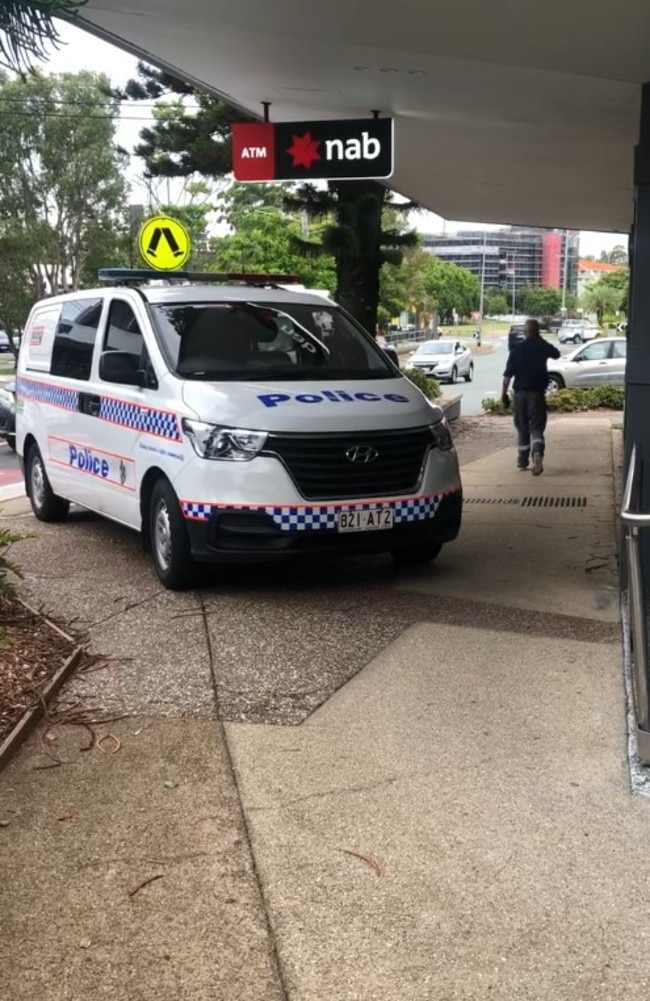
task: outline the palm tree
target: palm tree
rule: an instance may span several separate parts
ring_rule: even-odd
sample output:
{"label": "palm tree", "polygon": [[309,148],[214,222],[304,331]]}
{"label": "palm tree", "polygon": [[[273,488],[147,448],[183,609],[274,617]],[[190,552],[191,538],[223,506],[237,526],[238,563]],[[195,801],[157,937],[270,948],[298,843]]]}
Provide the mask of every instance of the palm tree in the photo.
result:
{"label": "palm tree", "polygon": [[0,67],[21,73],[30,69],[34,61],[46,59],[48,46],[56,46],[60,41],[54,18],[73,19],[87,0],[0,0]]}

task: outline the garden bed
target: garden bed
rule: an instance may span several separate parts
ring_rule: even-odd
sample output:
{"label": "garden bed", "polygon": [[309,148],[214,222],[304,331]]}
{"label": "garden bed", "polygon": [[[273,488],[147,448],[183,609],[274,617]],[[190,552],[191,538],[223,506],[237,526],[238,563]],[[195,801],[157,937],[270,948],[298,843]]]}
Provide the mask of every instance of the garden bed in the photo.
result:
{"label": "garden bed", "polygon": [[75,641],[44,616],[15,599],[0,600],[0,766],[44,710],[48,700],[76,665],[81,649],[75,646]]}

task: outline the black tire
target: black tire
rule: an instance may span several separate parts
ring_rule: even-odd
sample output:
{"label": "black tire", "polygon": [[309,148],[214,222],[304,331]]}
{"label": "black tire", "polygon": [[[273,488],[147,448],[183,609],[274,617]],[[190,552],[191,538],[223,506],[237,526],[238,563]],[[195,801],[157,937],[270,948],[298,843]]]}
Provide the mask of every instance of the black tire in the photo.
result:
{"label": "black tire", "polygon": [[576,345],[583,343],[583,338],[579,335],[575,335],[573,338],[573,343]]}
{"label": "black tire", "polygon": [[149,509],[149,533],[153,562],[158,577],[164,587],[170,590],[183,590],[191,586],[196,580],[196,566],[191,554],[188,533],[177,496],[167,479],[161,478],[156,483],[153,489]]}
{"label": "black tire", "polygon": [[433,542],[419,546],[409,546],[393,550],[392,555],[395,562],[398,567],[410,567],[423,566],[435,560],[439,554],[442,548],[442,543],[437,542]]}
{"label": "black tire", "polygon": [[547,392],[554,392],[565,388],[565,382],[561,375],[554,373],[550,373],[548,377]]}
{"label": "black tire", "polygon": [[473,378],[474,368],[473,363],[470,363],[468,371],[464,377],[465,382],[468,383],[472,382]]}
{"label": "black tire", "polygon": [[455,384],[457,382],[458,374],[456,366],[455,365],[452,369],[450,378],[450,382],[451,384]]}
{"label": "black tire", "polygon": [[70,502],[53,493],[46,471],[44,463],[38,446],[33,444],[28,453],[26,465],[26,476],[28,493],[33,512],[37,519],[44,522],[53,523],[64,521],[69,513]]}

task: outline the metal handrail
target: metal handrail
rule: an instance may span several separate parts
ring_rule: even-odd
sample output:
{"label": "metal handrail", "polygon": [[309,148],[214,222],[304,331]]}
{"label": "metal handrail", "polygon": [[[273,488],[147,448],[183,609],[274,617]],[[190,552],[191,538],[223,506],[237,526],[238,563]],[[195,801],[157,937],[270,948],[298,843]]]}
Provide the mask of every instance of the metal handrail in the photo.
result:
{"label": "metal handrail", "polygon": [[628,563],[628,596],[634,682],[634,699],[637,724],[637,742],[638,754],[643,764],[650,764],[650,688],[648,676],[648,650],[646,624],[646,615],[641,548],[641,529],[650,527],[650,513],[642,513],[634,509],[636,505],[635,493],[639,469],[637,446],[633,445],[630,454],[621,510],[621,521],[627,526],[626,543]]}

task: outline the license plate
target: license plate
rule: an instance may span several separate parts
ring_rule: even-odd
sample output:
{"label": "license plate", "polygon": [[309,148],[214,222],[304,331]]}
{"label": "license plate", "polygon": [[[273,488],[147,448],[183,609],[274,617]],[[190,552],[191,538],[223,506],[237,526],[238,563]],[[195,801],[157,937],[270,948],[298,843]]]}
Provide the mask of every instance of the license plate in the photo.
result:
{"label": "license plate", "polygon": [[338,517],[338,532],[355,532],[384,530],[393,528],[394,518],[394,511],[390,506],[381,508],[339,512]]}

